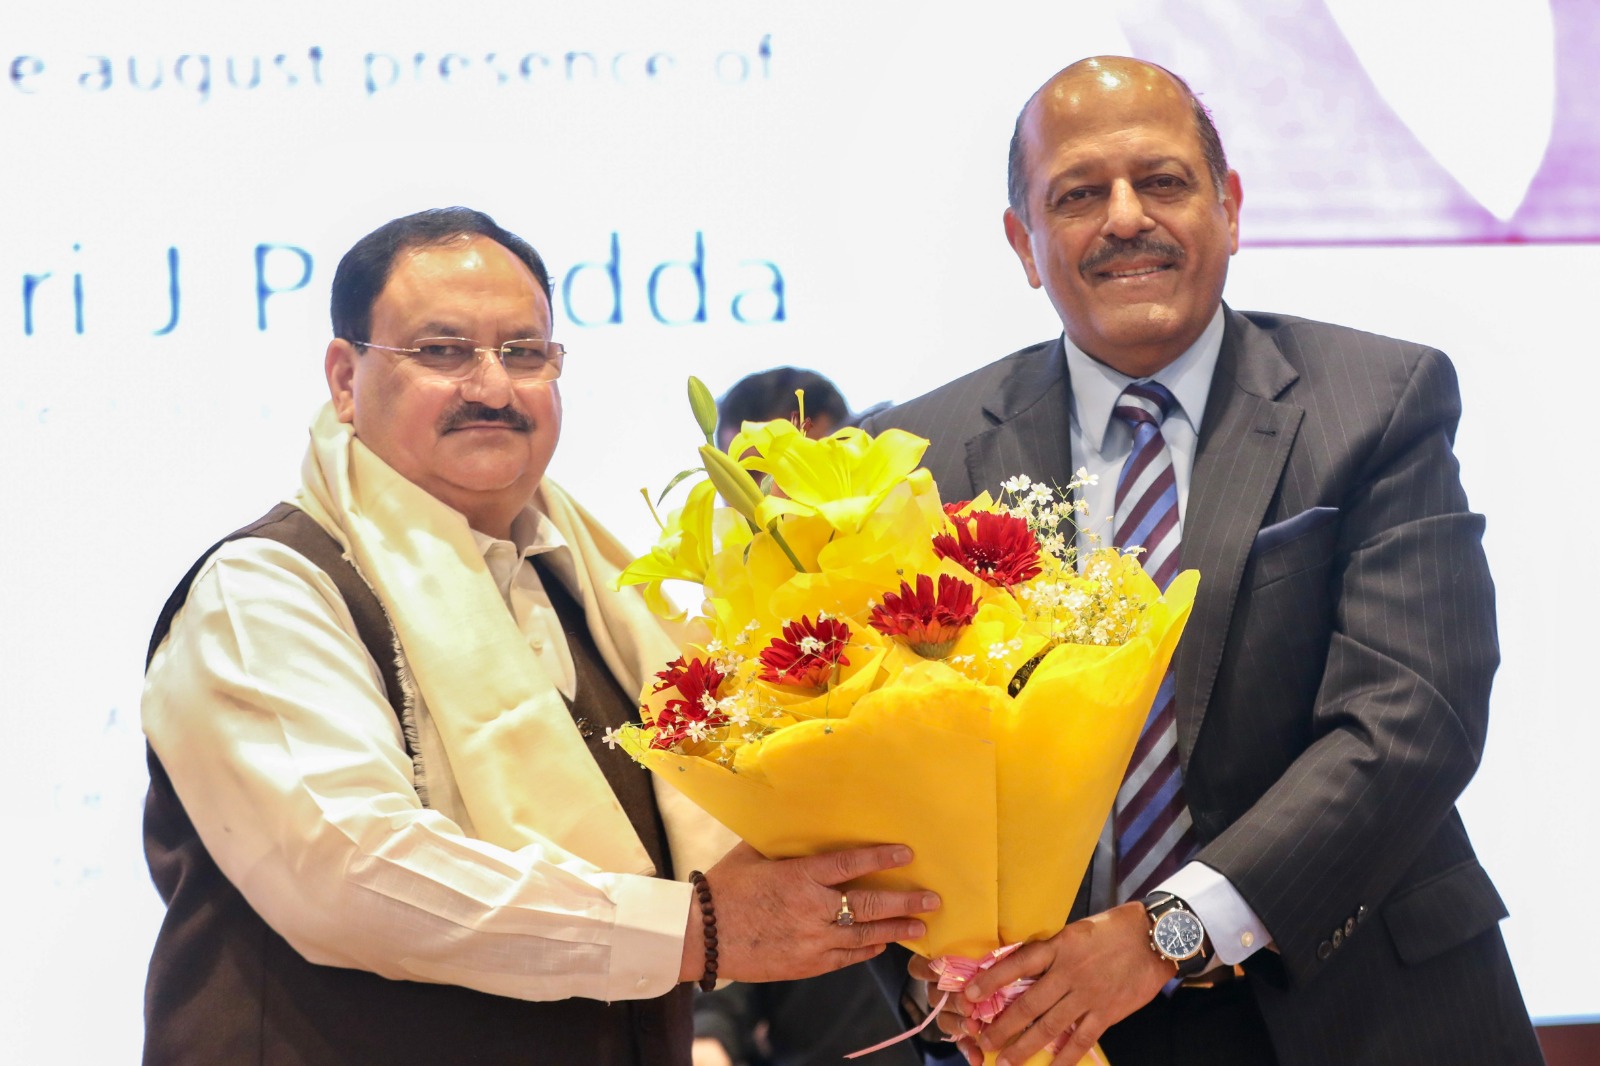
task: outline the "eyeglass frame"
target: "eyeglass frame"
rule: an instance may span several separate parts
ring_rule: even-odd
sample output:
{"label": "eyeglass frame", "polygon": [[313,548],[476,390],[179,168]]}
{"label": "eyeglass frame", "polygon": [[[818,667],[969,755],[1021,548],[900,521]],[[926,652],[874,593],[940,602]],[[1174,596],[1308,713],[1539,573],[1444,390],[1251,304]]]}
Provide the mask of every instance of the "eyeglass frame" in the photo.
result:
{"label": "eyeglass frame", "polygon": [[[468,377],[479,366],[478,353],[491,353],[511,378],[512,372],[505,362],[507,350],[521,341],[535,341],[547,347],[546,367],[554,366],[555,372],[550,375],[511,379],[523,382],[536,383],[557,380],[562,373],[566,348],[560,342],[539,338],[516,338],[499,346],[479,346],[468,337],[422,337],[420,340],[461,342],[473,352],[474,359],[463,364],[454,372],[426,366],[417,360],[428,371],[450,377]],[[420,355],[424,347],[400,347],[384,345],[368,341],[351,341],[352,346],[361,349],[370,348],[414,356]]]}

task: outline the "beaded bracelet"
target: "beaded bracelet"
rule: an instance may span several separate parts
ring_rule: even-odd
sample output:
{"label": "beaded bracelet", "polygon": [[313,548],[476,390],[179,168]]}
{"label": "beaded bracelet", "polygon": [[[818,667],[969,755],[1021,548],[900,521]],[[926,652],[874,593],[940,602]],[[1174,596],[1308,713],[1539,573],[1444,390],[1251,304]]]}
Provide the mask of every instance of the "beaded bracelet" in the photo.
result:
{"label": "beaded bracelet", "polygon": [[690,881],[695,889],[702,917],[705,948],[705,966],[703,975],[698,984],[702,992],[710,992],[716,987],[718,954],[716,921],[710,886],[702,871],[695,870],[690,873]]}

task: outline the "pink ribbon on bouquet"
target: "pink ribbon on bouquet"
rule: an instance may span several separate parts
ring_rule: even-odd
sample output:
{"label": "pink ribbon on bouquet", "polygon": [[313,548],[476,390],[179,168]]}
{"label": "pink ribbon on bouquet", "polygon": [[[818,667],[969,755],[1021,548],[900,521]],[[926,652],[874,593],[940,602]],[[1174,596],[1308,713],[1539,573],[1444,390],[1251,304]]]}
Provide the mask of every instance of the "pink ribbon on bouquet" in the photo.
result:
{"label": "pink ribbon on bouquet", "polygon": [[[979,973],[988,969],[1017,949],[1021,944],[1010,944],[997,949],[978,959],[955,955],[942,956],[930,961],[930,967],[938,976],[937,988],[947,993],[940,1003],[948,999],[949,993],[958,992]],[[1022,978],[1001,987],[973,1006],[971,1016],[983,1026],[988,1025],[1008,1006],[1031,986],[1033,978]]]}
{"label": "pink ribbon on bouquet", "polygon": [[[977,959],[956,955],[944,955],[929,961],[930,968],[939,976],[935,987],[944,993],[921,1023],[906,1032],[874,1045],[846,1055],[846,1059],[856,1059],[909,1039],[919,1034],[933,1022],[948,1002],[951,995],[960,991],[977,974],[988,969],[1020,947],[1020,942],[1003,946]],[[1000,988],[973,1006],[970,1016],[979,1022],[980,1028],[987,1026],[1034,983],[1033,978],[1021,978]],[[1069,1031],[1061,1035],[1047,1048],[1052,1054],[1058,1052],[1070,1035]],[[1102,1066],[1109,1066],[1095,1047],[1087,1059]]]}
{"label": "pink ribbon on bouquet", "polygon": [[[1010,944],[997,949],[977,959],[956,955],[944,955],[931,960],[929,966],[939,976],[935,987],[944,993],[917,1026],[895,1037],[847,1055],[846,1059],[855,1059],[904,1041],[919,1034],[933,1022],[948,1002],[951,995],[960,991],[977,974],[989,968],[1018,948],[1021,944]],[[1023,978],[1005,985],[974,1006],[970,1015],[985,1027],[1034,982],[1031,978]]]}

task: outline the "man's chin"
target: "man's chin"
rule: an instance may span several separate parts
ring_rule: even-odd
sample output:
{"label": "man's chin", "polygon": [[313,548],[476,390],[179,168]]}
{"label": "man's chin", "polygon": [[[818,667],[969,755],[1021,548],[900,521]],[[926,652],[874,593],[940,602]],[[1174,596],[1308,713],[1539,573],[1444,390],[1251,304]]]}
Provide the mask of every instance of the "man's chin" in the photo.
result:
{"label": "man's chin", "polygon": [[[531,454],[527,441],[522,435],[500,435],[501,446],[492,445],[449,449],[443,462],[436,467],[434,480],[436,484],[452,486],[457,492],[495,494],[507,492],[524,483],[537,484],[549,457],[541,463],[538,456]],[[447,443],[458,443],[447,438]]]}
{"label": "man's chin", "polygon": [[1166,300],[1103,301],[1094,311],[1089,324],[1093,332],[1114,343],[1136,343],[1181,328],[1183,316],[1173,302]]}
{"label": "man's chin", "polygon": [[464,470],[453,470],[420,487],[448,506],[472,519],[476,516],[488,514],[501,515],[507,520],[530,502],[544,472],[542,466],[536,473],[525,464],[515,471],[476,468]]}
{"label": "man's chin", "polygon": [[1099,361],[1133,377],[1145,376],[1176,359],[1186,345],[1171,350],[1185,334],[1185,322],[1182,314],[1170,304],[1161,302],[1145,302],[1125,306],[1096,316],[1090,332],[1080,340],[1070,328],[1067,334],[1079,348]]}

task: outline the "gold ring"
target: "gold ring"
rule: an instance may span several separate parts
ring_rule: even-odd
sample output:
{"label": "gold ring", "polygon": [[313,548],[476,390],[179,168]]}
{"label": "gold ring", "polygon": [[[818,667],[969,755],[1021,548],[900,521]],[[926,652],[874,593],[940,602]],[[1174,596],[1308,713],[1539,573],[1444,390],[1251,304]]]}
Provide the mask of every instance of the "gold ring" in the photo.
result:
{"label": "gold ring", "polygon": [[840,906],[833,919],[833,924],[842,927],[853,925],[855,921],[855,915],[849,904],[847,894],[841,893]]}

